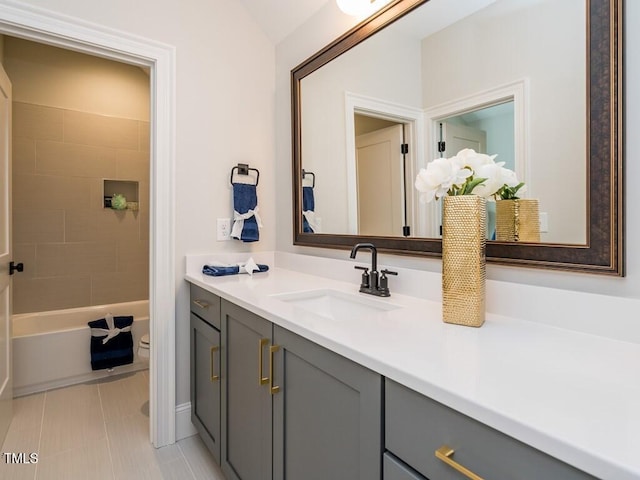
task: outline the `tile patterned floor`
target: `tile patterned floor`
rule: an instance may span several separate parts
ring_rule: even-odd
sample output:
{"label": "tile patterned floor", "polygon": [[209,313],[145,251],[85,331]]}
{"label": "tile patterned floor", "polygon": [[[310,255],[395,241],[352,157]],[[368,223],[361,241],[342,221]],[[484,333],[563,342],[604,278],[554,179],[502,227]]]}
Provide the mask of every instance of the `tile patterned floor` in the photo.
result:
{"label": "tile patterned floor", "polygon": [[[148,371],[142,371],[14,399],[14,417],[0,454],[0,480],[125,480],[159,479],[168,480],[224,480],[224,476],[197,435],[160,449],[153,448],[149,440],[148,393]],[[6,463],[4,452],[38,453],[38,463]]]}

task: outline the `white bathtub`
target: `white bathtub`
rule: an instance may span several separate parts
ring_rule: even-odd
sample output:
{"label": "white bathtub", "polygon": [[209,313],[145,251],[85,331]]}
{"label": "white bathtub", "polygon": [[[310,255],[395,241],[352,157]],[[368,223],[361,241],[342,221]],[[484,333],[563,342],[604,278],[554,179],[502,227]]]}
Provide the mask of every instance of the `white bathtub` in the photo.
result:
{"label": "white bathtub", "polygon": [[[137,357],[137,344],[142,335],[149,332],[149,308],[148,301],[136,301],[117,304],[13,315],[12,320],[13,389],[15,397],[100,378],[111,375],[148,368],[148,361]],[[105,317],[108,312],[115,316],[122,315],[134,315],[132,330],[134,345],[134,364],[117,367],[111,372],[104,370],[92,371],[90,361],[90,331],[87,322]]]}

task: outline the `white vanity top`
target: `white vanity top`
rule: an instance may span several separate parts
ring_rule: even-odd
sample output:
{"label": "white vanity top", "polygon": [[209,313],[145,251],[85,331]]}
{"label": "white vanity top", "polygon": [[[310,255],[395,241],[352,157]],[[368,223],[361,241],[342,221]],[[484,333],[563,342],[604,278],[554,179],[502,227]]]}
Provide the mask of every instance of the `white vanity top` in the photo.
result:
{"label": "white vanity top", "polygon": [[[640,479],[640,345],[489,313],[481,329],[446,324],[441,321],[441,305],[437,302],[400,294],[394,291],[394,277],[390,278],[391,297],[387,299],[365,296],[402,307],[378,312],[364,319],[332,320],[320,317],[276,298],[271,295],[325,288],[359,295],[359,271],[342,276],[346,282],[278,267],[272,254],[253,254],[256,263],[268,263],[270,272],[219,277],[204,276],[201,266],[216,256],[191,256],[187,258],[187,280],[275,323],[523,442],[602,479]],[[439,278],[437,274],[422,272],[425,276],[425,285],[434,286]],[[369,257],[365,255],[357,264],[366,265]]]}

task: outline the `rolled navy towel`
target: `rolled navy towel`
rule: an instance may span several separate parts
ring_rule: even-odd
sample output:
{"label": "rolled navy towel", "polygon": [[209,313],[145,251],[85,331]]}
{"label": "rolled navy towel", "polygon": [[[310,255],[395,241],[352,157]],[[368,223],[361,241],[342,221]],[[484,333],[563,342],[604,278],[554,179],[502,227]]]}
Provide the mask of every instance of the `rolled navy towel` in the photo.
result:
{"label": "rolled navy towel", "polygon": [[[204,265],[203,268],[202,273],[209,276],[222,276],[233,275],[241,273],[249,273],[243,266],[237,265]],[[252,273],[266,272],[270,269],[267,265],[259,264],[253,264],[255,265],[252,269]]]}

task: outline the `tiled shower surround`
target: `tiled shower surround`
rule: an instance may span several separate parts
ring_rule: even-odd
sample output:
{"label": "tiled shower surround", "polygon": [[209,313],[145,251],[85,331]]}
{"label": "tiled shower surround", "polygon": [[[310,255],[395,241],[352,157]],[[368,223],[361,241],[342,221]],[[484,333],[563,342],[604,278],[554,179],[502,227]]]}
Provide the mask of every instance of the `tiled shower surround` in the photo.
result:
{"label": "tiled shower surround", "polygon": [[[23,313],[148,299],[149,241],[149,123],[19,102],[13,102],[13,244],[15,261],[24,263],[24,273],[15,274],[13,288],[13,313]],[[139,181],[139,211],[117,211],[103,208],[103,178]]]}

